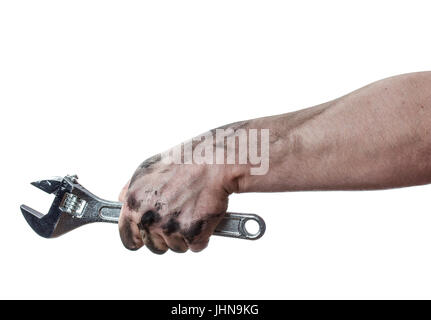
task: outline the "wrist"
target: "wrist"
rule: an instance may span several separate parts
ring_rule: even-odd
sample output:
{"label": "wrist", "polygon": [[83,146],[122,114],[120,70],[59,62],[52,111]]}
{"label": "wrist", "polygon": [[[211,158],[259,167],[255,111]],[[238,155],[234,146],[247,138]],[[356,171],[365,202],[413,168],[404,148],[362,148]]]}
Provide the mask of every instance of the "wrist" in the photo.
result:
{"label": "wrist", "polygon": [[224,188],[228,194],[237,193],[241,193],[245,192],[244,189],[243,184],[247,175],[249,171],[249,165],[223,165],[223,175],[222,184]]}
{"label": "wrist", "polygon": [[[216,145],[222,156],[217,159],[224,159],[223,172],[223,183],[224,187],[229,194],[234,193],[240,193],[254,191],[259,187],[259,181],[264,180],[269,171],[270,151],[270,144],[274,142],[274,137],[270,136],[271,133],[268,127],[269,123],[267,118],[246,121],[223,127],[224,130],[230,130],[229,133],[222,131],[216,131]],[[224,134],[225,140],[221,140],[217,134]],[[254,188],[250,183],[255,184]]]}

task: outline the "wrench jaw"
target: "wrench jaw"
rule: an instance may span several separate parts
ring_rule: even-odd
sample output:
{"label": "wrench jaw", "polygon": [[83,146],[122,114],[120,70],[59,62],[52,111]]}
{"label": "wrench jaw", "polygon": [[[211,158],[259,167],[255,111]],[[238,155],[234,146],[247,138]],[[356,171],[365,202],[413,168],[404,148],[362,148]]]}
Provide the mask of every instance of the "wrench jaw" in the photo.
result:
{"label": "wrench jaw", "polygon": [[64,214],[59,210],[55,210],[52,206],[48,214],[44,215],[41,213],[25,205],[21,205],[20,209],[23,215],[27,222],[30,226],[36,233],[42,237],[46,238],[50,238],[54,237],[57,225],[61,219],[61,216]]}
{"label": "wrench jaw", "polygon": [[53,177],[53,178],[35,181],[30,183],[34,186],[45,192],[49,193],[50,194],[57,192],[61,187],[63,183],[63,177]]}
{"label": "wrench jaw", "polygon": [[66,176],[65,178],[57,177],[50,179],[33,182],[31,184],[40,189],[48,193],[53,193],[56,195],[48,213],[45,215],[37,211],[26,205],[21,205],[20,209],[27,222],[36,233],[42,237],[47,238],[54,238],[62,235],[74,229],[90,222],[92,222],[84,219],[75,219],[69,214],[59,209],[64,196],[68,192],[72,192],[74,181],[76,181],[75,177]]}

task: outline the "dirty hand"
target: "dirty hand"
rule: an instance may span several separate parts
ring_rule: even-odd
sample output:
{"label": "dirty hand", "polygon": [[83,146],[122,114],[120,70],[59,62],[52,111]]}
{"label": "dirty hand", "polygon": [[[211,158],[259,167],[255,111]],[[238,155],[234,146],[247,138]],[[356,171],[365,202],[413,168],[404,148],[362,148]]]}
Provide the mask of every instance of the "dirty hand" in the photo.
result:
{"label": "dirty hand", "polygon": [[207,245],[210,237],[227,210],[228,196],[232,191],[226,167],[222,165],[192,164],[166,164],[158,154],[142,163],[138,168],[131,179],[123,189],[120,195],[120,201],[124,203],[119,222],[119,227],[121,239],[125,247],[131,250],[137,250],[144,245],[154,253],[163,254],[169,249],[176,252],[185,252],[189,248],[195,252],[203,250]]}

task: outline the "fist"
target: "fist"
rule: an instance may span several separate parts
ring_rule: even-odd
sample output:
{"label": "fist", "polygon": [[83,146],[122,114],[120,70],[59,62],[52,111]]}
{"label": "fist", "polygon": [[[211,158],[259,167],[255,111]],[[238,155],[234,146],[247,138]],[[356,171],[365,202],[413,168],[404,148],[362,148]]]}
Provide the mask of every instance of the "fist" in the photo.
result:
{"label": "fist", "polygon": [[220,221],[226,213],[228,202],[228,196],[232,191],[231,184],[228,178],[227,169],[225,165],[191,164],[167,164],[163,161],[161,155],[156,155],[142,163],[122,191],[119,198],[123,204],[119,222],[120,237],[125,247],[131,250],[136,250],[145,245],[151,251],[158,254],[163,254],[169,249],[176,252],[185,252],[189,249],[195,252],[201,251],[208,245],[209,239]]}

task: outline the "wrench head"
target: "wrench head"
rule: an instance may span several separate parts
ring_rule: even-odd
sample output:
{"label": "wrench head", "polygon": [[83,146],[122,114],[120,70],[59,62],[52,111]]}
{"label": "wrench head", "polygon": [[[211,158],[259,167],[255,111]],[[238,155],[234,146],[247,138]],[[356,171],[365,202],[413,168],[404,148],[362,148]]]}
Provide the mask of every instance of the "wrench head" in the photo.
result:
{"label": "wrench head", "polygon": [[36,181],[31,183],[34,186],[46,192],[55,194],[55,197],[48,213],[45,215],[37,211],[26,205],[21,205],[20,208],[23,215],[30,227],[39,235],[45,238],[52,238],[57,237],[82,225],[88,223],[87,221],[73,218],[74,217],[60,209],[62,200],[67,192],[72,192],[74,183],[76,182],[76,177],[65,176],[67,177],[57,177],[49,179]]}
{"label": "wrench head", "polygon": [[34,186],[50,194],[54,193],[58,190],[59,190],[63,182],[63,177],[53,177],[53,178],[35,181],[30,183]]}

